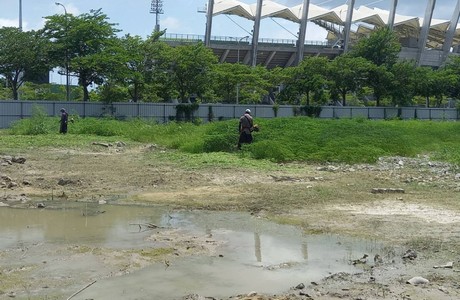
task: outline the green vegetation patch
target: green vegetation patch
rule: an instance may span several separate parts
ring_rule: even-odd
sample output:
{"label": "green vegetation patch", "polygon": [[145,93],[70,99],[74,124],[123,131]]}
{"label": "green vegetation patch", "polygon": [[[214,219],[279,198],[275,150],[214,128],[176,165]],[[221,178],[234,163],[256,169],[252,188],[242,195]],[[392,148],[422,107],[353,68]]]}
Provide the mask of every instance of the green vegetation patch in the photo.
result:
{"label": "green vegetation patch", "polygon": [[233,120],[197,125],[185,122],[173,122],[166,124],[159,124],[138,119],[123,121],[111,119],[77,118],[69,126],[69,132],[66,136],[55,134],[58,130],[58,118],[41,117],[39,110],[36,116],[16,123],[13,128],[0,135],[5,148],[53,146],[62,147],[83,144],[96,137],[101,141],[121,139],[128,141],[147,143],[154,143],[162,147],[179,150],[181,154],[175,155],[215,153],[226,153],[231,155],[207,155],[203,157],[187,157],[202,162],[216,163],[219,159],[226,163],[233,160],[235,155],[243,159],[253,159],[277,162],[300,161],[356,163],[373,163],[381,156],[397,156],[412,157],[422,154],[428,154],[436,159],[460,165],[460,122],[448,122],[385,120],[347,119],[334,120],[299,117],[264,119],[255,119],[262,130],[254,133],[254,142],[249,145],[245,144],[242,151],[236,151],[236,145],[238,138],[238,120]]}

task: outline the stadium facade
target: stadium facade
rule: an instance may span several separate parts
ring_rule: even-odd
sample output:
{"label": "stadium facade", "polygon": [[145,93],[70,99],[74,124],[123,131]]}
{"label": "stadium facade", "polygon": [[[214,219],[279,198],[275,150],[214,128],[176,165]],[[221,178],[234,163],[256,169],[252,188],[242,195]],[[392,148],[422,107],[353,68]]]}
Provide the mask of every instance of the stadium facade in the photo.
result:
{"label": "stadium facade", "polygon": [[[427,0],[424,18],[397,14],[399,0],[387,0],[390,4],[390,10],[364,6],[355,7],[355,0],[348,0],[346,4],[331,9],[327,9],[310,3],[310,0],[303,0],[302,4],[291,7],[284,6],[274,1],[266,0],[256,0],[257,2],[250,4],[235,0],[208,0],[207,8],[206,29],[204,40],[206,46],[211,47],[219,57],[221,61],[227,61],[230,54],[236,51],[239,63],[241,51],[242,62],[252,65],[263,64],[268,67],[279,66],[284,67],[297,64],[307,55],[325,55],[332,56],[347,52],[353,43],[364,36],[368,36],[375,29],[384,26],[390,27],[399,37],[402,47],[400,55],[401,59],[411,59],[416,61],[417,65],[434,66],[440,66],[445,62],[449,55],[458,55],[460,47],[460,27],[458,23],[460,15],[460,0],[457,1],[450,20],[433,19],[433,13],[437,0]],[[218,45],[212,38],[212,18],[220,14],[234,15],[254,21],[252,37],[246,37],[247,41],[243,43],[241,38],[236,45]],[[282,18],[299,24],[298,38],[293,45],[273,45],[261,44],[259,39],[260,21],[265,18]],[[308,22],[312,22],[327,30],[327,45],[314,47],[310,44],[305,43]],[[266,54],[262,60],[259,56],[262,52]],[[284,46],[291,47],[288,51]],[[278,57],[284,52],[283,58]]]}

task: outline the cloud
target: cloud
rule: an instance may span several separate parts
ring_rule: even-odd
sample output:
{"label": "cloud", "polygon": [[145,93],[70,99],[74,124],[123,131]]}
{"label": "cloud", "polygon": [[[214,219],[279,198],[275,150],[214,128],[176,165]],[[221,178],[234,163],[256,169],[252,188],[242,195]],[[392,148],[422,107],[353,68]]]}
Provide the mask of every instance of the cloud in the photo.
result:
{"label": "cloud", "polygon": [[18,19],[6,19],[0,18],[0,27],[18,27],[19,23]]}
{"label": "cloud", "polygon": [[[167,18],[160,20],[160,26],[163,28],[167,28],[169,32],[170,31],[172,30],[174,31],[183,30],[182,26],[179,20],[176,18],[171,17],[167,17]],[[185,29],[184,33],[186,31]]]}
{"label": "cloud", "polygon": [[77,6],[72,3],[68,3],[58,2],[61,3],[65,7],[65,11],[61,5],[56,5],[55,10],[56,14],[60,14],[65,12],[66,11],[67,11],[68,14],[79,15],[80,13],[80,11]]}
{"label": "cloud", "polygon": [[[80,10],[73,4],[71,3],[66,6],[68,13],[75,15],[77,15],[81,14]],[[88,11],[89,13],[89,10]]]}

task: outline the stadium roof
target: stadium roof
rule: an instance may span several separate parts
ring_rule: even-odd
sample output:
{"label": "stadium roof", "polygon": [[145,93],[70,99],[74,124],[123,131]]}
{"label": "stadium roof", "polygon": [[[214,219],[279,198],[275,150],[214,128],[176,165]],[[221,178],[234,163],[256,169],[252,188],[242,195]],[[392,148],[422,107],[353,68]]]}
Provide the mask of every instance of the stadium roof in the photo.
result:
{"label": "stadium roof", "polygon": [[[358,27],[350,36],[353,38],[363,34],[368,34],[376,27],[388,25],[390,12],[382,9],[362,6],[354,10],[352,22]],[[330,9],[323,8],[314,4],[310,4],[308,12],[308,20],[316,23],[329,31],[328,37],[334,36],[334,32],[330,32],[334,25],[341,26],[345,24],[347,15],[348,5],[343,5]],[[248,4],[235,0],[216,0],[214,5],[213,16],[223,14],[236,15],[251,20],[255,20],[257,3],[252,4]],[[261,18],[269,18],[269,17],[286,19],[297,23],[301,22],[303,6],[302,4],[290,7],[269,0],[265,0],[263,4]],[[400,36],[407,37],[418,37],[423,22],[423,18],[396,14],[395,16],[393,28]],[[447,20],[432,19],[428,37],[427,46],[434,48],[442,46],[445,37],[445,33],[449,27],[451,21]],[[460,44],[460,26],[456,23],[456,32],[453,44],[456,45]]]}

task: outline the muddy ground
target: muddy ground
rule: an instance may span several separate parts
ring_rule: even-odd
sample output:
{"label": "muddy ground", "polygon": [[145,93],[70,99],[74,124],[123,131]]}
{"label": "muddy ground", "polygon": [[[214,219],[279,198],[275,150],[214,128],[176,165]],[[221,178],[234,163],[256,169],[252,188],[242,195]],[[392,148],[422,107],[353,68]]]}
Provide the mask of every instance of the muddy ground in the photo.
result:
{"label": "muddy ground", "polygon": [[[319,282],[292,283],[283,295],[265,295],[263,291],[246,295],[234,295],[231,299],[460,299],[460,170],[447,164],[434,162],[427,157],[409,158],[383,158],[373,165],[306,164],[302,163],[279,164],[263,169],[227,167],[217,167],[213,165],[191,166],[176,160],[168,162],[168,151],[153,145],[115,143],[91,145],[84,149],[32,149],[14,153],[1,153],[0,182],[0,205],[33,208],[51,201],[84,201],[119,204],[166,205],[172,209],[198,209],[247,211],[256,216],[299,226],[308,234],[327,233],[342,234],[384,242],[387,250],[379,258],[369,257],[364,264],[358,263],[354,273],[332,274]],[[105,249],[88,249],[81,245],[51,249],[44,245],[34,245],[26,249],[20,246],[0,251],[0,298],[37,299],[59,299],[88,282],[89,277],[95,280],[112,276],[120,276],[154,263],[172,263],[176,256],[200,254],[215,255],[220,241],[210,242],[206,238],[185,236],[180,232],[164,232],[156,232],[152,239],[164,239],[168,235],[168,245],[173,251],[162,250],[143,253]],[[71,279],[40,271],[40,264],[18,264],[16,259],[35,254],[57,259],[98,264],[97,273],[75,274]],[[429,281],[422,284],[407,284],[412,277],[421,277]],[[190,295],[185,299],[203,299],[214,295]],[[407,250],[413,250],[406,259],[402,258]]]}

